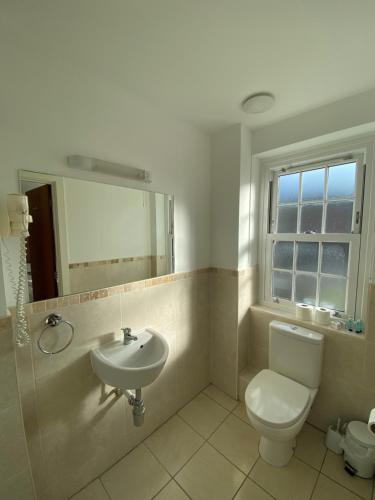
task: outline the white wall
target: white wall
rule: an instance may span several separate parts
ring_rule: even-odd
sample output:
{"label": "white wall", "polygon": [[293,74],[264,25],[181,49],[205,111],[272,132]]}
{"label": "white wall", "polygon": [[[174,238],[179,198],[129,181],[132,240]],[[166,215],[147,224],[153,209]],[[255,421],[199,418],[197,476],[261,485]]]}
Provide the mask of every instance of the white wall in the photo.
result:
{"label": "white wall", "polygon": [[[356,128],[357,130],[348,130],[348,134],[342,133],[337,135],[337,138],[350,137],[355,133],[358,134],[366,133],[375,129],[375,90],[371,90],[366,92],[352,96],[281,121],[263,128],[254,131],[252,137],[252,142],[253,154],[257,154],[263,152],[330,134],[334,134],[339,131],[343,131]],[[334,140],[334,135],[328,139]]]}
{"label": "white wall", "polygon": [[139,256],[146,256],[151,255],[149,193],[137,190],[72,179],[64,179],[64,187],[66,206],[66,214],[69,263],[73,263]]}
{"label": "white wall", "polygon": [[[209,184],[210,146],[209,137],[188,124],[179,121],[127,92],[108,76],[72,72],[68,61],[56,61],[52,55],[36,54],[27,51],[27,45],[19,46],[10,35],[7,43],[1,45],[2,65],[7,68],[0,80],[0,93],[7,98],[2,101],[0,128],[1,145],[0,180],[0,206],[6,193],[18,191],[18,169],[25,169],[133,187],[144,188],[143,184],[97,173],[77,172],[66,166],[65,159],[67,154],[79,153],[148,169],[152,171],[153,183],[146,188],[175,195],[175,227],[176,271],[186,271],[209,265],[210,244],[209,240],[210,197]],[[8,292],[8,305],[12,298]]]}
{"label": "white wall", "polygon": [[211,265],[215,267],[237,269],[238,265],[238,243],[239,221],[239,196],[241,153],[241,125],[234,125],[213,135],[211,139],[212,156],[211,175]]}

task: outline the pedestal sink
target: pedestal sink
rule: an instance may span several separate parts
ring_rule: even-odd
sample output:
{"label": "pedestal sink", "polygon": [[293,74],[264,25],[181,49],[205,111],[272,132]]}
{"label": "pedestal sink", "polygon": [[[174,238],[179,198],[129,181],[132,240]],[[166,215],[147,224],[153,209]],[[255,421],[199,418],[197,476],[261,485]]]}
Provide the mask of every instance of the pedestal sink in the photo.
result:
{"label": "pedestal sink", "polygon": [[104,383],[123,390],[130,389],[137,389],[151,384],[159,375],[168,357],[169,349],[167,342],[157,331],[146,328],[133,334],[138,338],[130,343],[125,345],[122,340],[118,340],[107,343],[91,351],[91,361],[93,369],[96,374]]}

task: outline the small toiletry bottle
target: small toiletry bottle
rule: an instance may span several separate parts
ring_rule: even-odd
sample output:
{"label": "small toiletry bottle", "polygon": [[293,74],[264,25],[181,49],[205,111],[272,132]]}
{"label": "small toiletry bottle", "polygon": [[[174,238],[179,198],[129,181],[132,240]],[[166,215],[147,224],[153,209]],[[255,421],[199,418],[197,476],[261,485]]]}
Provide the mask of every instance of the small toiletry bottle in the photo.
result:
{"label": "small toiletry bottle", "polygon": [[353,331],[354,323],[354,322],[353,318],[349,317],[346,324],[346,329],[349,331]]}
{"label": "small toiletry bottle", "polygon": [[362,320],[358,319],[360,320],[355,321],[355,332],[358,333],[358,334],[363,332],[363,324]]}

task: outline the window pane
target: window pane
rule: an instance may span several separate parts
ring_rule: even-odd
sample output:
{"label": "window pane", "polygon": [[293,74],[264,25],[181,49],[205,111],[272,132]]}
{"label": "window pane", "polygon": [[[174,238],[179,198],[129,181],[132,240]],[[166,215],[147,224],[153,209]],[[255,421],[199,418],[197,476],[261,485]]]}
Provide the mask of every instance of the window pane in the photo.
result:
{"label": "window pane", "polygon": [[323,205],[318,204],[316,205],[302,205],[301,212],[300,232],[303,233],[309,231],[319,233],[321,233],[322,223],[322,219]]}
{"label": "window pane", "polygon": [[278,218],[277,233],[296,233],[297,227],[297,206],[280,206],[278,209]]}
{"label": "window pane", "polygon": [[324,188],[324,183],[325,169],[318,169],[314,170],[308,171],[302,173],[302,201],[316,201],[323,200]]}
{"label": "window pane", "polygon": [[345,278],[321,276],[320,281],[320,306],[341,311],[345,311],[346,284],[347,283]]}
{"label": "window pane", "polygon": [[328,203],[327,206],[326,224],[325,233],[351,233],[352,227],[352,222],[353,202],[349,201],[348,202],[336,202]]}
{"label": "window pane", "polygon": [[316,284],[317,280],[316,276],[298,274],[296,275],[295,290],[295,302],[302,302],[307,304],[316,305]]}
{"label": "window pane", "polygon": [[323,252],[321,272],[323,273],[343,276],[347,276],[348,263],[349,253],[349,243],[323,243]]}
{"label": "window pane", "polygon": [[328,198],[353,197],[355,193],[356,163],[347,163],[349,164],[340,165],[329,168],[328,177]]}
{"label": "window pane", "polygon": [[274,243],[273,264],[273,268],[289,269],[293,269],[293,264],[294,242],[278,242],[280,241]]}
{"label": "window pane", "polygon": [[285,299],[291,300],[292,292],[292,273],[279,271],[273,271],[272,276],[272,281],[273,297],[277,297]]}
{"label": "window pane", "polygon": [[297,262],[296,269],[302,271],[317,272],[318,265],[319,243],[301,242],[297,242]]}
{"label": "window pane", "polygon": [[298,201],[299,185],[299,173],[295,174],[283,175],[279,177],[279,204],[291,203],[295,203]]}

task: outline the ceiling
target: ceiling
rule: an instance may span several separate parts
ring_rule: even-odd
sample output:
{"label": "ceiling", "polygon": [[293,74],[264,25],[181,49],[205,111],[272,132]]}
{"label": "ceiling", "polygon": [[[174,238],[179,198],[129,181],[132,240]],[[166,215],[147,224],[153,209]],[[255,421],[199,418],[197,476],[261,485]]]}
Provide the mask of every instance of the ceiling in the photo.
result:
{"label": "ceiling", "polygon": [[[209,131],[234,123],[242,122],[257,128],[375,87],[374,49],[375,45],[375,0],[96,0],[0,0],[0,25],[3,48],[8,44],[12,51],[27,54],[48,71],[49,66],[58,65],[104,78],[143,98],[152,105]],[[247,95],[264,90],[276,94],[276,104],[273,109],[261,115],[245,115],[240,108],[240,103]]]}

